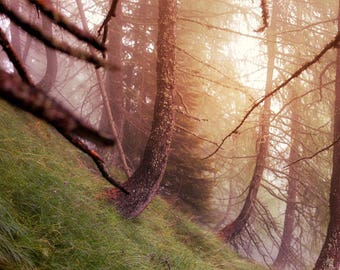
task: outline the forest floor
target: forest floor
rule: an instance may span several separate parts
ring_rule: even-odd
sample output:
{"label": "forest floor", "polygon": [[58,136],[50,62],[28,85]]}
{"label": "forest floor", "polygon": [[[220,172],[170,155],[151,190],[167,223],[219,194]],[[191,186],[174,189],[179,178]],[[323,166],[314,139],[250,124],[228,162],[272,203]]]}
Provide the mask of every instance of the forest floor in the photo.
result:
{"label": "forest floor", "polygon": [[264,268],[241,258],[229,249],[211,233],[199,227],[158,196],[141,216],[133,220],[125,220],[117,214],[113,205],[108,203],[102,194],[107,185],[97,172],[87,157],[71,145],[52,129],[42,122],[25,113],[15,109],[0,99],[0,269],[77,269],[81,270],[128,269],[195,269],[255,269]]}

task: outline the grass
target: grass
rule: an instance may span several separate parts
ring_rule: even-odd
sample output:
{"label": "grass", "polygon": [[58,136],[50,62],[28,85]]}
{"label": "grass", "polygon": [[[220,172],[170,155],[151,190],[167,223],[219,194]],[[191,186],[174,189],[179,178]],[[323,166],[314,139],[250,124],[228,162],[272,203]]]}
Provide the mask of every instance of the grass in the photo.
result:
{"label": "grass", "polygon": [[177,210],[160,198],[156,198],[147,210],[139,217],[133,220],[125,220],[117,214],[113,206],[107,203],[101,196],[103,188],[107,187],[105,181],[89,167],[89,160],[81,153],[62,138],[51,128],[27,114],[12,108],[6,103],[0,100],[0,269],[77,269],[81,270],[130,269],[252,269],[264,269],[259,266],[240,258],[219,241],[209,232],[192,223]]}

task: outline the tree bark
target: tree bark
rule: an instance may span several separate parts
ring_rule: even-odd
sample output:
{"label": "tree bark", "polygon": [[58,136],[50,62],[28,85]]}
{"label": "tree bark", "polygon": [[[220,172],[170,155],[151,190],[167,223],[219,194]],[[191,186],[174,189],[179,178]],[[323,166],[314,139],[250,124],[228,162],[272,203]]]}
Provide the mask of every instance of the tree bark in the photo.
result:
{"label": "tree bark", "polygon": [[[330,217],[326,238],[318,259],[313,270],[340,270],[340,165],[340,143],[336,143],[334,146],[333,155],[333,169],[331,178],[330,195],[329,201]],[[334,119],[334,126],[333,137],[336,141],[340,136],[340,54],[339,41],[337,48],[336,69],[335,94]],[[340,31],[340,4],[339,2],[338,25],[338,34]]]}
{"label": "tree bark", "polygon": [[[295,223],[296,200],[297,194],[297,180],[298,176],[297,169],[297,165],[295,164],[289,167],[288,183],[287,200],[284,223],[283,232],[281,239],[281,242],[278,254],[274,262],[273,267],[276,269],[284,269],[287,264],[293,262],[292,257],[291,244],[293,239],[293,235]],[[291,145],[289,158],[288,163],[293,162],[299,158],[298,150],[297,131],[298,121],[299,117],[296,103],[293,103],[291,111]]]}
{"label": "tree bark", "polygon": [[[237,218],[231,223],[226,226],[219,232],[219,236],[226,242],[233,240],[245,227],[253,211],[257,195],[259,189],[265,166],[265,160],[268,154],[270,118],[270,110],[271,100],[269,98],[265,100],[260,116],[259,126],[259,132],[257,142],[257,156],[256,163],[246,199],[242,209]],[[271,25],[268,29],[268,33],[267,52],[268,56],[267,69],[267,77],[265,91],[265,95],[271,91],[273,83],[273,76],[276,45],[275,46],[276,38],[274,32],[275,31],[276,1],[273,2],[272,20]]]}
{"label": "tree bark", "polygon": [[175,84],[174,68],[175,66],[175,34],[176,22],[177,0],[159,0],[159,7],[158,39],[157,48],[158,55],[157,62],[157,90],[154,109],[154,116],[150,135],[145,148],[143,158],[138,168],[123,186],[131,194],[127,195],[118,191],[116,198],[116,205],[119,212],[124,216],[128,218],[133,218],[140,214],[147,206],[155,195],[158,190],[165,171],[169,154],[174,124],[173,103],[173,95]]}

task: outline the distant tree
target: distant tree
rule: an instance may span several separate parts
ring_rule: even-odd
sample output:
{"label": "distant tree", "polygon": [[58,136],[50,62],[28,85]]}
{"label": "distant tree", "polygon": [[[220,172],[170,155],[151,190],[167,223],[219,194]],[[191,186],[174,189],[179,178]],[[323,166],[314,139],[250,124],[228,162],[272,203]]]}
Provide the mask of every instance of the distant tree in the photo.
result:
{"label": "distant tree", "polygon": [[[125,98],[124,93],[123,80],[122,49],[122,39],[123,35],[122,30],[122,0],[117,3],[114,19],[108,12],[108,18],[111,19],[107,21],[107,30],[101,30],[106,32],[103,34],[107,36],[107,52],[106,52],[108,60],[121,68],[118,70],[111,70],[106,71],[106,81],[104,86],[106,90],[113,118],[119,139],[122,143],[124,136],[125,110]],[[99,124],[99,129],[104,132],[111,134],[112,132],[111,122],[109,114],[104,106]],[[122,162],[120,161],[119,152],[116,148],[112,149],[103,148],[103,153],[107,153],[104,155],[110,157],[106,159],[113,165],[119,167]]]}
{"label": "distant tree", "polygon": [[[52,88],[55,83],[57,77],[58,65],[57,58],[57,54],[56,50],[54,50],[46,46],[43,47],[45,47],[46,63],[45,73],[41,79],[37,84],[38,87],[43,89],[47,92],[50,92]],[[41,14],[42,18],[41,17],[42,29],[43,31],[53,38],[53,26],[51,20],[46,17],[45,15]],[[47,5],[51,5],[52,4],[50,0],[46,1]]]}
{"label": "distant tree", "polygon": [[[245,227],[254,209],[258,192],[266,165],[266,159],[268,155],[269,139],[269,134],[271,111],[270,107],[271,105],[271,99],[269,98],[265,100],[259,119],[259,125],[258,138],[256,143],[257,147],[257,154],[256,162],[252,178],[249,185],[248,193],[241,211],[235,220],[220,230],[219,234],[222,239],[226,242],[233,240]],[[273,82],[273,77],[276,46],[276,37],[275,33],[277,10],[277,6],[276,2],[273,2],[271,25],[269,26],[267,34],[268,35],[267,46],[268,61],[267,64],[267,76],[265,90],[265,94],[267,94],[272,90]]]}
{"label": "distant tree", "polygon": [[[296,202],[298,190],[298,166],[299,165],[295,164],[289,167],[289,173],[287,177],[288,183],[287,194],[287,198],[283,230],[281,241],[279,249],[278,254],[272,266],[276,269],[284,269],[288,263],[294,262],[294,252],[291,247],[294,237],[295,220],[296,208]],[[291,124],[291,128],[290,139],[291,137],[290,153],[288,158],[288,162],[291,163],[295,161],[299,158],[299,143],[297,138],[298,136],[298,129],[299,113],[297,101],[291,105],[291,113],[290,118]],[[296,95],[290,94],[292,96],[296,98]]]}
{"label": "distant tree", "polygon": [[[340,138],[340,48],[337,46],[336,69],[335,94],[334,113],[334,122],[333,139],[337,142],[334,146],[333,153],[333,169],[331,179],[329,206],[329,221],[327,235],[320,254],[314,268],[316,270],[338,270],[340,267],[340,165],[340,143],[338,142]],[[338,14],[338,35],[340,35],[340,7],[339,5]]]}

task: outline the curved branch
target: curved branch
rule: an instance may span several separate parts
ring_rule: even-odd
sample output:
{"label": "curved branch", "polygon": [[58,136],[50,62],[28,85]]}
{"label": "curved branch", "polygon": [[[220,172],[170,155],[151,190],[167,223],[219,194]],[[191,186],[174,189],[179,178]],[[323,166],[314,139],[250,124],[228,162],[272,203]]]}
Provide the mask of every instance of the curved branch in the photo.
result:
{"label": "curved branch", "polygon": [[58,41],[45,33],[40,29],[36,26],[32,24],[25,19],[20,17],[16,12],[7,7],[3,0],[0,0],[0,13],[4,14],[13,22],[21,28],[30,35],[34,37],[42,42],[47,46],[51,48],[59,51],[63,53],[76,58],[93,64],[97,67],[107,67],[113,69],[117,69],[117,67],[92,54],[90,54],[86,51],[77,49],[72,47],[67,43]]}
{"label": "curved branch", "polygon": [[6,100],[15,106],[20,108],[44,120],[56,128],[61,133],[74,133],[79,136],[83,137],[92,141],[106,145],[110,145],[114,144],[114,140],[98,132],[84,123],[73,114],[53,99],[49,97],[43,91],[24,82],[21,79],[18,75],[8,73],[0,69],[0,97]]}
{"label": "curved branch", "polygon": [[87,32],[82,30],[75,25],[68,21],[68,19],[53,8],[53,6],[49,5],[48,2],[40,0],[25,0],[28,2],[35,5],[42,13],[50,19],[56,24],[64,29],[80,40],[85,42],[97,49],[101,51],[105,51],[106,49],[104,45],[99,42],[97,39]]}
{"label": "curved branch", "polygon": [[104,179],[105,179],[114,186],[120,190],[124,193],[128,195],[130,193],[125,189],[124,189],[120,183],[118,181],[111,177],[106,168],[104,162],[97,152],[94,152],[96,151],[90,149],[87,145],[78,138],[68,133],[62,133],[63,136],[71,143],[86,154],[91,157],[91,158],[95,163],[97,167],[101,173]]}
{"label": "curved branch", "polygon": [[7,55],[9,60],[10,60],[13,65],[22,79],[28,84],[32,86],[33,86],[33,83],[31,79],[25,69],[24,66],[18,56],[16,52],[15,52],[2,29],[0,27],[0,44]]}
{"label": "curved branch", "polygon": [[108,23],[110,22],[111,18],[116,16],[116,11],[117,5],[119,0],[112,0],[112,2],[108,13],[98,31],[98,35],[101,35],[101,31],[104,29],[103,37],[102,39],[102,43],[105,44],[107,38],[108,28]]}
{"label": "curved branch", "polygon": [[286,168],[299,162],[303,160],[311,159],[318,155],[319,154],[327,150],[328,150],[340,141],[340,137],[337,138],[337,139],[330,144],[323,148],[318,151],[312,155],[298,159],[290,163],[286,166],[284,167]]}
{"label": "curved branch", "polygon": [[337,34],[334,39],[325,46],[312,60],[307,62],[294,72],[288,79],[283,82],[273,90],[264,96],[252,105],[252,106],[246,113],[238,125],[229,133],[224,137],[218,147],[210,154],[202,159],[204,160],[209,158],[219,151],[222,146],[227,139],[234,134],[236,134],[240,128],[245,122],[255,109],[267,99],[274,95],[280,90],[288,84],[295,78],[299,76],[301,73],[321,59],[323,55],[331,49],[337,46],[338,43],[340,39],[340,34]]}

